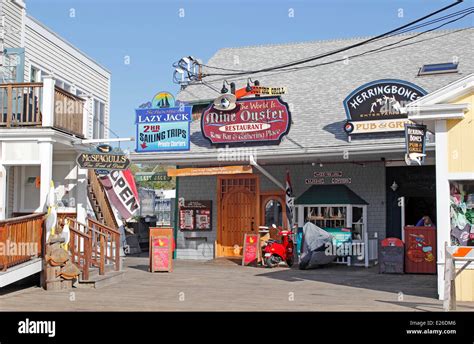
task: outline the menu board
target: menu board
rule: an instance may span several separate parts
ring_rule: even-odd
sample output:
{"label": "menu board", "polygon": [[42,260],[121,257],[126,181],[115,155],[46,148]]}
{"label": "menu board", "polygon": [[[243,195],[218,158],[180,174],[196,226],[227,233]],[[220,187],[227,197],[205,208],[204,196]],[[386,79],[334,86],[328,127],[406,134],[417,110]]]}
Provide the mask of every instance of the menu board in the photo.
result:
{"label": "menu board", "polygon": [[260,238],[258,234],[250,234],[246,233],[244,237],[243,256],[242,261],[242,265],[246,266],[247,265],[257,265],[260,256],[259,252],[260,248]]}
{"label": "menu board", "polygon": [[181,230],[199,231],[203,231],[212,230],[212,201],[185,201],[183,206],[180,207],[179,212],[179,225]]}
{"label": "menu board", "polygon": [[166,271],[171,272],[173,268],[172,264],[173,242],[173,228],[150,228],[149,252],[150,260],[150,272],[161,271]]}

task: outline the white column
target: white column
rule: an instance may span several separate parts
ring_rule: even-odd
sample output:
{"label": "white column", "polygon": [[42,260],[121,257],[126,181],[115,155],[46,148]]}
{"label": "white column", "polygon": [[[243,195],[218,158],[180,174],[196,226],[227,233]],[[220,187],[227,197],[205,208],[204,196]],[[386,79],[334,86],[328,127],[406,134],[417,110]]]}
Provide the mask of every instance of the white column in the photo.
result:
{"label": "white column", "polygon": [[448,137],[446,124],[446,120],[438,120],[435,124],[436,146],[436,187],[437,209],[437,268],[438,290],[438,295],[440,300],[443,300],[444,296],[444,267],[445,263],[444,248],[445,242],[450,243],[450,192],[448,176]]}
{"label": "white column", "polygon": [[77,221],[82,223],[86,223],[87,213],[87,177],[88,179],[87,172],[89,170],[77,167],[77,175],[76,198],[76,211]]}
{"label": "white column", "polygon": [[51,76],[45,76],[43,79],[43,89],[42,110],[41,108],[42,114],[42,127],[52,127],[54,124],[54,111],[55,107],[54,106],[55,84],[55,79]]}
{"label": "white column", "polygon": [[37,211],[41,212],[47,210],[46,204],[47,196],[49,192],[50,188],[50,182],[52,179],[53,145],[53,140],[49,139],[45,139],[38,142],[39,146],[39,155],[41,163],[40,168],[40,205]]}
{"label": "white column", "polygon": [[84,97],[84,96],[81,97],[85,100],[83,110],[83,134],[85,138],[93,138],[89,136],[89,126],[91,125],[88,120],[89,118],[89,114],[91,111],[91,109],[92,97],[88,96]]}
{"label": "white column", "polygon": [[0,165],[0,220],[4,220],[6,217],[7,197],[7,180],[6,182],[7,176],[7,171],[5,167],[1,164]]}

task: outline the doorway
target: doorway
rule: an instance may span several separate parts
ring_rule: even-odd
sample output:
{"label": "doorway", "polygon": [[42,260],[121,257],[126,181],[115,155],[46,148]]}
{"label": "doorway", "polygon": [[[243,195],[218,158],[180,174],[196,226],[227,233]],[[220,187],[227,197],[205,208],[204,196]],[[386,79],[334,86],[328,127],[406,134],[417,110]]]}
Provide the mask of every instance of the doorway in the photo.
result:
{"label": "doorway", "polygon": [[428,215],[436,226],[436,183],[435,166],[404,166],[402,167],[386,167],[386,174],[386,237],[392,237],[401,238],[401,209],[399,205],[399,198],[404,196],[405,202],[405,225],[415,225],[422,216]]}
{"label": "doorway", "polygon": [[218,176],[218,227],[216,247],[216,257],[241,257],[245,233],[258,233],[259,220],[258,215],[259,206],[260,202],[259,197],[259,180],[257,175],[238,175],[234,176]]}

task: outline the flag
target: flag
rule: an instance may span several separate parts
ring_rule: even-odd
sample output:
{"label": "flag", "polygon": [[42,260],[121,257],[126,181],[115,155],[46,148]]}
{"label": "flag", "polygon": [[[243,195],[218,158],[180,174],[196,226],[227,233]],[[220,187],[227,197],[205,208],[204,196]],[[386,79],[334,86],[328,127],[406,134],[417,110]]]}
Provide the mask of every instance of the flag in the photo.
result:
{"label": "flag", "polygon": [[293,228],[293,222],[294,202],[293,191],[291,183],[289,171],[287,170],[286,178],[285,199],[286,207],[286,211],[288,223],[288,227],[291,231]]}
{"label": "flag", "polygon": [[138,193],[133,175],[130,170],[113,170],[108,174],[99,178],[107,194],[109,201],[118,211],[122,217],[122,218],[127,219],[133,216],[139,208],[139,200]]}

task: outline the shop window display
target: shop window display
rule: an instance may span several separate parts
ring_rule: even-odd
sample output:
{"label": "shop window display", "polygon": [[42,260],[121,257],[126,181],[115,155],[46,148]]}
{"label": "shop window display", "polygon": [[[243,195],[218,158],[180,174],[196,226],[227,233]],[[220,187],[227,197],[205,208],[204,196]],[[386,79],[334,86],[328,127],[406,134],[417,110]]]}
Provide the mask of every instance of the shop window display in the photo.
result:
{"label": "shop window display", "polygon": [[459,181],[450,183],[450,208],[451,230],[451,241],[453,245],[466,246],[474,246],[474,181]]}

